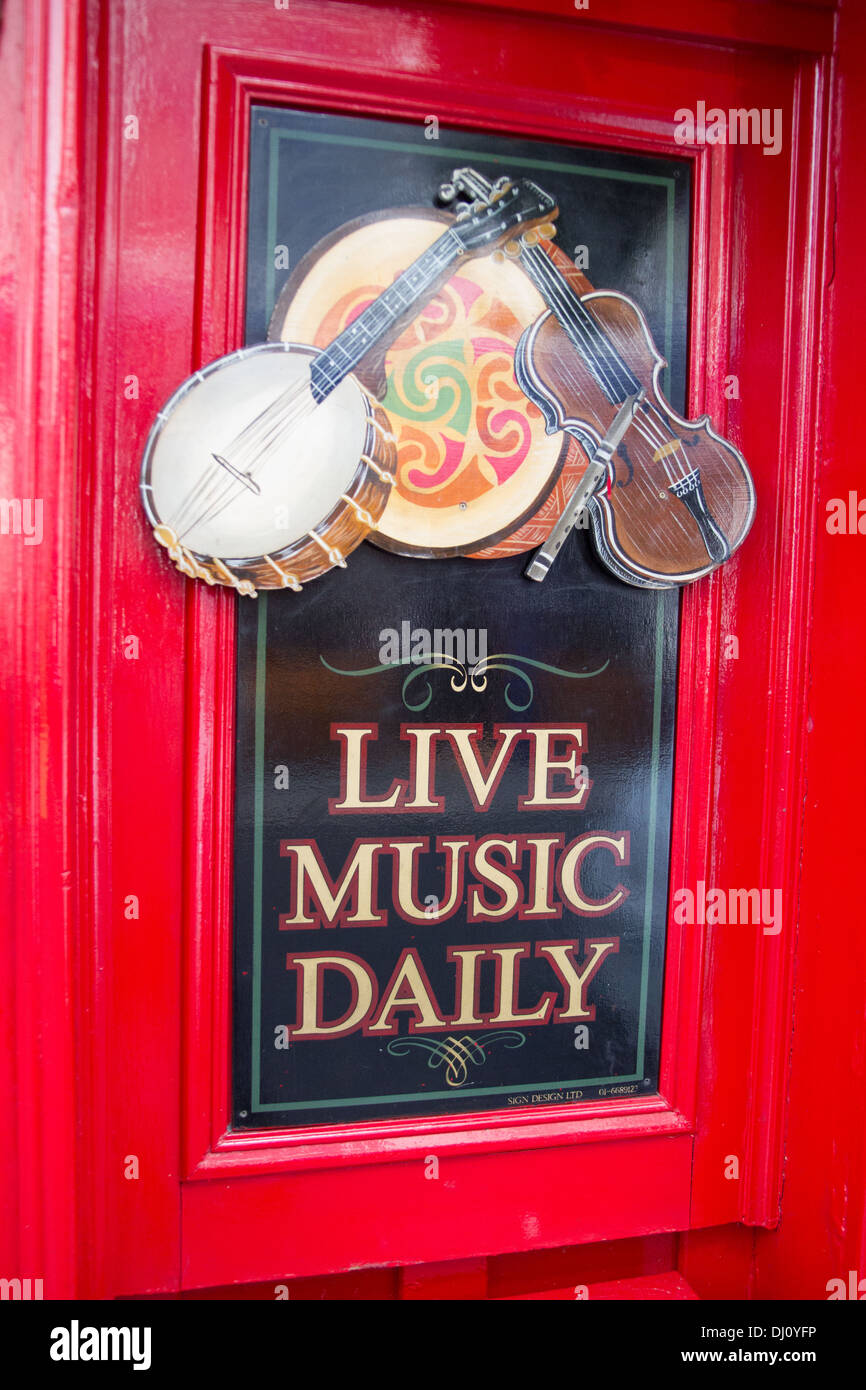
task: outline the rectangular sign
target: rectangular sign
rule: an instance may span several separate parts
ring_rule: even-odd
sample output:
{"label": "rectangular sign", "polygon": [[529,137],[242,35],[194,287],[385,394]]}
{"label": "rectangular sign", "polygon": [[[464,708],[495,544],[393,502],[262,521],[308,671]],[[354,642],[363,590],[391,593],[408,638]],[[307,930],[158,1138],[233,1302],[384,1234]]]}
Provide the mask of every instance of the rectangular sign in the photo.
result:
{"label": "rectangular sign", "polygon": [[[239,601],[235,889],[234,1128],[280,1127],[493,1109],[509,1111],[579,1100],[651,1094],[658,1086],[676,676],[678,593],[627,586],[598,564],[587,530],[576,529],[543,584],[526,580],[527,553],[481,546],[482,558],[401,553],[365,542],[339,567],[303,586]],[[559,243],[587,243],[594,282],[635,294],[671,357],[673,404],[682,405],[687,277],[688,176],[683,164],[442,130],[435,153],[421,127],[263,109],[254,112],[250,205],[249,339],[261,341],[282,285],[316,241],[371,210],[421,202],[456,164],[532,177],[560,202]],[[407,384],[397,351],[384,360],[386,407],[420,431]],[[328,217],[312,227],[300,173],[309,167],[314,205]],[[490,347],[488,327],[466,328],[476,361]],[[470,384],[476,408],[484,382],[483,366]],[[455,412],[441,438],[453,438]]]}

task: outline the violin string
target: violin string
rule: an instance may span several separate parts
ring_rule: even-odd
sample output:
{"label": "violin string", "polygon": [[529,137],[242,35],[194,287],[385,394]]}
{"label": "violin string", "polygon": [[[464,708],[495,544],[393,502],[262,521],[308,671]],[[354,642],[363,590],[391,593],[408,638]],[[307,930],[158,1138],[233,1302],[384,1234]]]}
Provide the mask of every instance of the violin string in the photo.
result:
{"label": "violin string", "polygon": [[[676,540],[676,533],[689,539],[690,533],[684,516],[680,516],[678,509],[659,511],[657,495],[651,479],[652,461],[651,455],[644,459],[642,455],[644,447],[654,452],[657,439],[642,428],[640,416],[636,416],[632,424],[638,437],[637,450],[634,457],[632,482],[628,493],[621,500],[635,523],[638,509],[630,505],[629,497],[640,497],[646,502],[648,515],[653,517],[657,524],[655,529],[666,535],[669,529],[664,519],[668,517],[673,530],[672,542]],[[579,388],[581,383],[560,361],[558,368],[561,377],[565,378],[566,384],[572,384]],[[672,476],[668,470],[667,477]]]}
{"label": "violin string", "polygon": [[[633,480],[637,493],[641,495],[654,512],[658,513],[657,500],[649,478],[647,468],[634,468]],[[579,388],[581,384],[567,366],[561,360],[557,365],[560,376],[564,376],[567,382]],[[658,443],[658,438],[645,433],[640,424],[641,417],[636,416],[634,424],[637,432],[651,447]],[[683,519],[675,515],[672,519],[676,530],[687,537],[690,533]],[[582,334],[582,354],[589,350]],[[673,476],[668,468],[666,472],[669,479],[673,482]],[[648,466],[652,460],[647,460]]]}
{"label": "violin string", "polygon": [[[578,318],[574,307],[579,301],[569,285],[565,282],[548,257],[540,248],[535,247],[527,255],[532,257],[531,264],[546,300],[550,303],[556,316],[583,354],[594,375],[612,403],[619,404],[629,395],[640,389],[640,385],[630,372],[626,377],[624,364],[619,364],[610,344],[604,339],[581,305],[582,316]],[[569,298],[563,299],[563,290],[567,291]]]}
{"label": "violin string", "polygon": [[[637,380],[622,361],[612,344],[581,303],[573,288],[561,273],[543,248],[524,246],[521,259],[528,263],[533,278],[567,331],[570,327],[587,364],[604,392],[616,404],[640,388]],[[635,413],[633,424],[634,431],[649,448],[655,445],[652,460],[660,462],[671,487],[677,480],[668,461],[671,450],[659,455],[659,450],[666,444],[675,440],[677,457],[681,452],[686,474],[691,470],[682,441],[655,405],[644,400],[642,418]],[[649,500],[651,491],[643,482],[641,475],[633,471],[633,478],[642,494]],[[673,518],[677,529],[686,534],[684,519],[675,508]],[[653,507],[647,514],[658,518],[658,507]],[[567,293],[567,299],[563,300],[560,287]],[[579,306],[580,318],[571,306]],[[666,509],[665,515],[670,516],[670,510]]]}
{"label": "violin string", "polygon": [[[581,303],[575,291],[541,247],[533,247],[524,253],[540,279],[544,281],[548,297],[555,299],[557,316],[567,321],[563,326],[572,328],[581,341],[579,345],[585,354],[589,354],[597,376],[603,376],[607,384],[614,383],[621,400],[639,388],[637,380],[619,356],[614,346]],[[655,411],[662,428],[673,440],[677,438],[657,409],[650,402],[646,409]],[[613,371],[612,377],[597,355],[599,346],[607,356]],[[567,294],[567,299],[563,299],[562,290]],[[689,462],[684,456],[687,471]]]}
{"label": "violin string", "polygon": [[[613,385],[623,400],[629,392],[627,388],[636,380],[596,325],[589,326],[591,318],[571,287],[542,249],[537,247],[524,252],[524,259],[531,259],[532,267],[537,273],[533,278],[543,281],[547,298],[566,330],[571,329],[575,342],[602,387]],[[641,428],[640,418],[636,414],[633,423],[634,430],[649,444],[655,446],[652,462],[660,462],[671,487],[679,480],[668,462],[671,452],[682,456],[683,471],[679,478],[685,477],[691,470],[682,442],[654,404],[645,401],[643,405],[645,430]],[[648,502],[656,501],[651,490],[636,473],[633,479]],[[674,509],[673,520],[678,530],[688,536],[685,515]],[[553,284],[553,278],[559,278],[561,287],[568,292],[568,302],[564,301],[561,293]],[[598,345],[603,345],[610,367],[600,361],[597,352]],[[660,449],[673,441],[677,448],[658,457]],[[581,311],[580,317],[573,311],[578,304]]]}
{"label": "violin string", "polygon": [[589,320],[582,305],[578,313],[579,299],[544,251],[538,246],[525,253],[537,282],[541,282],[545,297],[564,326],[571,329],[581,341],[581,346],[607,394],[613,393],[623,399],[637,389],[637,383],[633,386],[619,369],[619,364],[609,350],[609,345],[602,342],[595,326]]}
{"label": "violin string", "polygon": [[[533,253],[534,266],[545,283],[546,297],[556,299],[553,309],[578,338],[587,362],[606,394],[630,393],[631,384],[639,385],[610,342],[542,249],[537,247],[524,253],[525,259]],[[315,407],[316,401],[307,394],[303,409],[292,411],[299,394],[296,384],[283,393],[243,429],[225,452],[239,469],[253,476],[263,468],[275,449],[303,415]],[[675,440],[688,472],[689,466],[682,444],[654,405],[644,401],[646,433],[636,413],[632,426],[649,447]],[[205,489],[205,512],[186,531],[212,518],[242,490],[243,484],[221,479],[223,485]],[[214,476],[210,468],[181,508],[184,513],[199,500],[202,486]],[[340,377],[338,364],[334,363],[337,374],[333,377],[323,362],[320,377],[331,390]],[[555,282],[558,278],[581,312],[580,317],[564,302]],[[660,461],[671,484],[676,480],[664,456]],[[639,477],[634,477],[644,496],[651,500],[652,493]],[[331,346],[349,359],[338,340]],[[248,458],[251,466],[245,471],[241,466]]]}
{"label": "violin string", "polygon": [[[587,361],[606,393],[613,387],[615,396],[621,400],[639,388],[639,383],[619,356],[613,345],[582,304],[573,288],[543,248],[523,246],[522,259],[529,264],[537,283],[541,280],[548,303],[568,321],[563,326],[570,327],[581,340],[581,346]],[[633,423],[635,429],[648,442],[655,442],[658,448],[674,439],[682,455],[686,474],[690,468],[682,443],[654,405],[645,401],[643,406],[646,416],[647,435],[642,431],[637,415]],[[667,454],[660,459],[671,486],[677,480],[667,462]],[[651,418],[651,410],[658,417],[658,423]],[[599,348],[607,361],[607,366],[599,355]],[[656,431],[655,439],[652,433],[654,427]]]}

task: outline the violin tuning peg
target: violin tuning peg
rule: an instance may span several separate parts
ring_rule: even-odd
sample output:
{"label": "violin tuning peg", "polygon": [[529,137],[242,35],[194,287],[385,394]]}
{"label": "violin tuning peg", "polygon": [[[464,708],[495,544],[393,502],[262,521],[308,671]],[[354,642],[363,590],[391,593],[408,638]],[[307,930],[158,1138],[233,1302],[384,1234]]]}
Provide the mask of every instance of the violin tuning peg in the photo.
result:
{"label": "violin tuning peg", "polygon": [[536,229],[532,229],[524,234],[522,239],[525,246],[530,248],[536,246],[539,240],[539,233]]}
{"label": "violin tuning peg", "polygon": [[543,224],[536,229],[538,237],[546,239],[551,239],[555,237],[557,229],[554,223],[548,222]]}
{"label": "violin tuning peg", "polygon": [[502,249],[504,255],[513,259],[519,258],[521,251],[521,246],[519,241],[515,240],[508,240]]}

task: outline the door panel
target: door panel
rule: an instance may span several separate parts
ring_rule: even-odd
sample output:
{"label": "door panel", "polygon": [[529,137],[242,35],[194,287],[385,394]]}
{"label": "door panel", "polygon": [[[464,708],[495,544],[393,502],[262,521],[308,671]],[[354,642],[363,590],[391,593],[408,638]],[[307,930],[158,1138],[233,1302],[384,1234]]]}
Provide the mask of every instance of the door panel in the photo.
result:
{"label": "door panel", "polygon": [[[771,1227],[778,1217],[797,885],[813,543],[816,333],[824,261],[830,11],[826,6],[750,5],[666,6],[662,17],[624,0],[596,17],[536,7],[293,2],[286,11],[264,2],[121,0],[59,17],[57,7],[33,7],[28,51],[72,52],[83,104],[64,128],[83,132],[83,280],[75,315],[88,368],[79,375],[81,529],[52,554],[77,595],[62,624],[84,737],[75,746],[75,783],[88,797],[73,821],[82,874],[60,981],[75,996],[81,1129],[77,1221],[89,1234],[75,1288],[95,1296],[339,1272],[349,1266],[434,1261],[744,1221]],[[571,1105],[506,1121],[478,1115],[240,1135],[229,1131],[234,595],[194,589],[157,554],[135,495],[140,454],[155,412],[192,369],[243,342],[248,133],[255,102],[423,121],[431,113],[458,127],[689,159],[693,191],[688,414],[707,410],[753,466],[760,503],[753,531],[733,562],[682,595],[670,885],[782,889],[784,909],[780,932],[668,921],[660,1096],[609,1105]],[[784,139],[775,157],[754,146],[676,143],[674,114],[702,102],[782,111]],[[424,1158],[438,1155],[447,1181],[424,1182]],[[76,505],[51,477],[61,518]],[[731,1155],[739,1159],[739,1179],[725,1177]]]}

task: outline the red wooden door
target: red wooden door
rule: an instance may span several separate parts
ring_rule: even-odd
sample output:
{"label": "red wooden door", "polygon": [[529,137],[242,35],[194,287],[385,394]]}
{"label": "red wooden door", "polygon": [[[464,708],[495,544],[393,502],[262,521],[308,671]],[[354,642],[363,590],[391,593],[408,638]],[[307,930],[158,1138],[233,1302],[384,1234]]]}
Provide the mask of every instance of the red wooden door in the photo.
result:
{"label": "red wooden door", "polygon": [[[821,953],[823,858],[850,794],[833,771],[834,734],[817,729],[822,748],[807,794],[807,731],[832,708],[826,627],[855,559],[821,527],[822,503],[857,486],[831,431],[848,428],[838,396],[824,410],[822,350],[841,354],[849,326],[834,278],[856,218],[849,190],[834,247],[829,212],[839,129],[834,120],[833,4],[769,3],[645,6],[622,0],[585,12],[563,3],[421,4],[133,0],[67,5],[9,5],[2,61],[29,74],[46,104],[24,91],[2,153],[19,200],[12,236],[35,208],[38,241],[13,255],[5,350],[15,380],[8,416],[20,467],[15,496],[46,499],[44,545],[5,551],[14,603],[12,723],[29,755],[9,766],[10,800],[26,814],[14,888],[18,917],[12,1084],[27,1106],[10,1142],[23,1207],[43,1215],[23,1228],[14,1265],[43,1269],[56,1290],[102,1297],[341,1273],[353,1268],[454,1261],[663,1233],[710,1232],[683,1247],[697,1286],[714,1292],[713,1240],[738,1254],[737,1224],[773,1230],[780,1217],[788,1088],[792,1075],[799,1109],[787,1119],[805,1173],[812,1171],[805,1098],[815,1066],[803,1033],[791,1057],[795,962],[802,1007],[826,1007],[833,976]],[[156,554],[135,495],[139,453],[156,409],[193,368],[242,342],[249,112],[252,101],[423,121],[432,111],[454,125],[690,159],[694,181],[688,413],[707,411],[752,463],[760,504],[753,532],[734,561],[683,594],[671,884],[745,885],[783,892],[781,932],[669,924],[660,1094],[516,1114],[321,1127],[289,1133],[233,1134],[228,1130],[234,595],[187,586]],[[700,104],[782,112],[782,147],[678,142],[676,113]],[[852,1250],[853,1222],[828,1224],[797,1275],[768,1254],[766,1284],[784,1294],[821,1287]],[[859,994],[852,983],[838,1008],[854,1045]],[[755,1274],[731,1258],[728,1293],[743,1298]],[[852,708],[863,683],[862,655],[851,654],[846,673]],[[862,1137],[848,1150],[862,1209]],[[842,13],[854,52],[864,52],[851,5]],[[428,1155],[436,1154],[448,1181],[424,1181]],[[37,334],[15,306],[38,303]]]}

